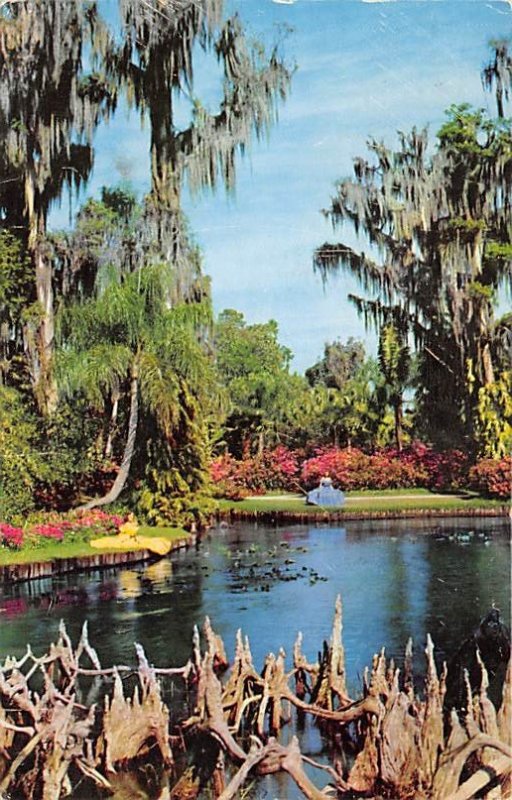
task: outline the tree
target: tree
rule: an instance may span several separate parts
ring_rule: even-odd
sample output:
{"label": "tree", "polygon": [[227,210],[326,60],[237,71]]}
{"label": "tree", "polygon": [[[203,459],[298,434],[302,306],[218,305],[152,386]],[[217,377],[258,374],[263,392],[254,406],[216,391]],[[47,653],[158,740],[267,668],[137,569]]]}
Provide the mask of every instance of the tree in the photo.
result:
{"label": "tree", "polygon": [[240,456],[245,446],[256,444],[259,454],[270,440],[279,439],[281,427],[286,425],[286,409],[290,399],[288,390],[292,377],[289,373],[291,354],[289,349],[279,344],[277,323],[272,319],[268,323],[248,325],[240,312],[229,309],[220,314],[215,328],[214,343],[218,371],[221,381],[226,388],[231,406],[226,422],[226,437],[233,452]]}
{"label": "tree", "polygon": [[198,323],[208,318],[209,308],[200,304],[168,307],[169,273],[164,265],[140,268],[124,276],[114,273],[110,284],[85,302],[73,304],[63,312],[60,328],[62,343],[59,377],[63,391],[70,395],[81,393],[95,406],[101,409],[114,390],[121,392],[126,387],[128,398],[128,419],[121,462],[115,481],[108,493],[87,503],[87,508],[114,502],[122,492],[129,477],[138,436],[142,402],[143,412],[154,419],[163,441],[170,443],[181,412],[179,398],[188,386],[204,393],[208,384],[208,363],[196,335]]}
{"label": "tree", "polygon": [[323,358],[305,371],[305,376],[311,386],[321,383],[328,387],[341,389],[347,381],[354,377],[365,360],[365,350],[362,342],[350,337],[345,344],[340,341],[335,341],[325,345]]}
{"label": "tree", "polygon": [[494,90],[495,94],[498,116],[502,118],[505,117],[505,108],[510,99],[512,88],[512,57],[509,51],[510,41],[504,39],[491,41],[490,46],[493,52],[491,59],[482,71],[482,81],[485,88],[490,91]]}
{"label": "tree", "polygon": [[379,348],[378,352],[379,366],[385,382],[383,387],[387,400],[393,409],[395,424],[395,440],[398,453],[403,449],[403,394],[410,380],[411,369],[409,348],[406,341],[394,325],[389,324],[381,328],[379,339]]}
{"label": "tree", "polygon": [[3,89],[0,107],[0,167],[3,179],[0,188],[0,216],[2,227],[21,234],[32,263],[33,285],[30,300],[32,307],[25,317],[23,346],[28,353],[32,383],[41,410],[48,414],[56,408],[57,392],[51,369],[54,333],[54,300],[51,259],[45,245],[46,221],[49,208],[66,187],[78,189],[87,179],[92,165],[92,134],[101,117],[109,114],[115,106],[116,97],[99,73],[85,73],[82,66],[84,48],[99,25],[94,6],[75,0],[21,0],[3,5],[0,15],[0,79]]}
{"label": "tree", "polygon": [[[182,242],[181,197],[183,182],[186,177],[192,190],[212,189],[222,182],[228,189],[234,188],[236,153],[243,153],[253,137],[265,134],[276,118],[278,101],[285,98],[289,88],[290,75],[275,47],[267,57],[261,44],[250,45],[237,16],[223,21],[223,3],[218,0],[162,0],[158,2],[143,0],[121,0],[122,42],[109,56],[110,75],[123,81],[129,100],[142,114],[149,117],[151,136],[151,189],[147,206],[147,218],[151,236],[159,248],[159,256],[179,263],[182,251],[187,249],[186,242]],[[212,54],[222,66],[222,97],[217,113],[212,113],[193,93],[194,61],[199,50]],[[189,122],[180,127],[177,119],[184,116],[183,105],[189,103]]]}
{"label": "tree", "polygon": [[7,230],[0,230],[0,384],[8,384],[21,387],[26,383],[27,377],[19,344],[22,339],[23,312],[28,302],[32,281],[32,275],[31,266],[21,239]]}
{"label": "tree", "polygon": [[505,121],[492,121],[484,113],[465,106],[453,106],[438,135],[438,150],[429,158],[426,133],[414,130],[408,135],[400,134],[400,148],[395,151],[372,139],[369,146],[374,161],[355,159],[354,178],[341,181],[327,213],[336,229],[346,224],[366,235],[368,243],[380,257],[379,262],[368,251],[360,253],[342,244],[325,244],[316,251],[315,266],[325,274],[341,268],[355,275],[366,289],[374,292],[376,297],[351,297],[367,322],[380,329],[390,323],[411,334],[420,354],[420,390],[417,398],[431,438],[442,430],[461,436],[471,434],[475,408],[467,377],[470,364],[478,388],[491,384],[495,378],[492,358],[493,304],[500,286],[511,279],[511,259],[505,254],[510,243],[510,213],[512,178],[512,134]]}

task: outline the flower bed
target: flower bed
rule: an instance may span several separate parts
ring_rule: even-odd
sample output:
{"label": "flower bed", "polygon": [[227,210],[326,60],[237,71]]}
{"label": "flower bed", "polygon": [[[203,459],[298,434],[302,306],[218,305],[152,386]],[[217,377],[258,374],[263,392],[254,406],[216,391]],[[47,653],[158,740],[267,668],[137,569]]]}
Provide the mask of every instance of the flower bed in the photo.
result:
{"label": "flower bed", "polygon": [[421,443],[414,443],[401,453],[389,448],[369,454],[355,448],[320,448],[309,456],[280,447],[257,456],[237,460],[227,453],[212,463],[211,474],[217,496],[233,500],[242,499],[250,494],[261,494],[272,490],[295,491],[299,488],[309,490],[318,484],[322,476],[329,475],[336,486],[347,491],[425,488],[434,491],[456,491],[470,487],[487,496],[505,499],[511,495],[511,458],[499,461],[482,460],[472,467],[468,454],[456,449],[439,451]]}
{"label": "flower bed", "polygon": [[4,523],[0,523],[0,545],[12,549],[20,549],[24,547],[38,548],[50,540],[58,542],[65,541],[87,541],[92,538],[103,535],[117,533],[121,524],[125,521],[125,517],[95,509],[90,511],[80,512],[71,512],[64,517],[57,514],[46,514],[40,517],[40,521],[30,524],[23,528],[14,526]]}

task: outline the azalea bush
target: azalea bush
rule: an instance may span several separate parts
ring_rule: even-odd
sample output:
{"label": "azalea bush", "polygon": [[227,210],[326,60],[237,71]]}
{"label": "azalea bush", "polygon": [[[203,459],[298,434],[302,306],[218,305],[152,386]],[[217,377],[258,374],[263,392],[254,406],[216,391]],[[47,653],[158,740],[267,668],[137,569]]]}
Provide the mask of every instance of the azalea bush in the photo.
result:
{"label": "azalea bush", "polygon": [[118,514],[111,514],[99,509],[70,512],[64,516],[56,513],[48,513],[40,516],[40,522],[27,527],[27,536],[33,546],[41,545],[44,540],[52,539],[56,541],[87,541],[98,536],[116,534],[126,517]]}
{"label": "azalea bush", "polygon": [[456,491],[467,487],[470,464],[469,454],[457,449],[437,450],[420,442],[414,442],[405,450],[400,453],[395,450],[387,449],[387,454],[390,459],[399,459],[401,463],[411,466],[416,476],[414,485],[437,491]]}
{"label": "azalea bush", "polygon": [[276,490],[296,490],[300,474],[300,461],[301,453],[297,451],[292,451],[282,445],[272,450],[264,450],[259,456],[246,456],[238,461],[229,454],[225,454],[213,461],[211,467],[211,477],[216,495],[236,500],[241,499],[248,494],[261,494],[267,491]]}
{"label": "azalea bush", "polygon": [[211,464],[211,476],[216,495],[236,500],[251,494],[260,494],[270,490],[295,491],[299,488],[310,489],[317,486],[322,476],[329,475],[337,487],[349,491],[365,489],[376,490],[418,488],[426,488],[436,491],[455,491],[468,487],[470,462],[469,456],[461,450],[436,451],[430,446],[419,443],[413,443],[401,453],[392,448],[379,449],[372,453],[367,453],[357,448],[343,448],[329,447],[319,448],[306,458],[302,452],[290,450],[281,446],[273,450],[266,451],[260,456],[246,456],[238,461],[229,454],[225,454]]}
{"label": "azalea bush", "polygon": [[482,459],[470,470],[469,477],[471,487],[483,494],[495,498],[512,501],[512,457],[508,456],[501,459]]}
{"label": "azalea bush", "polygon": [[367,454],[356,448],[347,448],[343,449],[331,448],[318,451],[314,456],[308,459],[302,464],[301,479],[305,487],[309,489],[317,485],[323,475],[329,475],[337,487],[345,490],[405,488],[418,486],[419,475],[413,464],[402,460],[394,455],[392,451],[382,451],[372,455]]}
{"label": "azalea bush", "polygon": [[19,549],[22,547],[24,538],[23,530],[21,528],[5,523],[0,523],[0,545],[12,549]]}

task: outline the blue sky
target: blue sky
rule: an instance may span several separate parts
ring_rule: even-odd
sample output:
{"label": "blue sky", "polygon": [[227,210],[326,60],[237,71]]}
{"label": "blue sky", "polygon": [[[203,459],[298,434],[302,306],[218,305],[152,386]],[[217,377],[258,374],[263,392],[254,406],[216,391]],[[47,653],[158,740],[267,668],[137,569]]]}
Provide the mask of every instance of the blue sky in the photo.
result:
{"label": "blue sky", "polygon": [[[353,157],[364,154],[368,136],[396,143],[396,131],[429,125],[432,134],[440,127],[444,111],[452,102],[468,102],[494,110],[491,96],[483,93],[479,74],[488,54],[487,41],[512,33],[512,4],[498,0],[391,0],[384,2],[357,0],[298,0],[289,6],[266,0],[227,0],[227,11],[238,11],[251,32],[268,41],[275,40],[277,24],[284,23],[294,27],[283,46],[288,60],[297,64],[290,99],[281,107],[279,122],[266,141],[255,143],[244,161],[239,162],[236,193],[229,197],[223,192],[184,199],[192,230],[203,251],[205,272],[211,276],[215,310],[232,307],[244,312],[249,323],[277,319],[281,341],[295,353],[293,368],[302,371],[321,355],[326,341],[353,336],[366,340],[370,352],[376,343],[346,299],[348,292],[357,292],[356,282],[343,276],[324,286],[311,267],[314,248],[325,241],[340,239],[319,211],[328,205],[336,179],[350,175]],[[136,113],[123,112],[97,133],[95,169],[86,194],[94,194],[104,184],[112,185],[126,176],[141,194],[149,187],[148,136]],[[198,69],[198,95],[208,96],[216,79],[207,61]],[[63,224],[67,213],[65,207],[53,217],[53,224]],[[101,0],[104,11],[116,0]],[[357,245],[349,233],[343,239]]]}

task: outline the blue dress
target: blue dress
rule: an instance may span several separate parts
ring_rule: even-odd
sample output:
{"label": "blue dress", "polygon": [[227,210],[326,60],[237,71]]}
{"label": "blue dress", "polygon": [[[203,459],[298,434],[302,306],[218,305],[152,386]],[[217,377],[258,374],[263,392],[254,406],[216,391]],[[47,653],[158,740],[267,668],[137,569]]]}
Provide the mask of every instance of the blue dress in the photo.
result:
{"label": "blue dress", "polygon": [[307,493],[307,504],[311,504],[324,507],[341,507],[345,501],[345,496],[343,492],[333,487],[331,479],[327,478],[322,478],[318,487]]}

